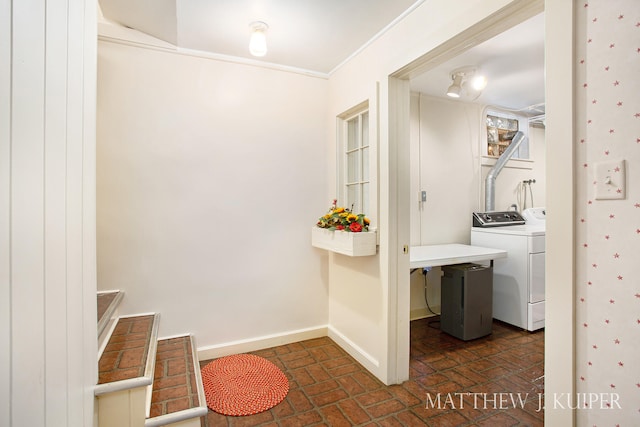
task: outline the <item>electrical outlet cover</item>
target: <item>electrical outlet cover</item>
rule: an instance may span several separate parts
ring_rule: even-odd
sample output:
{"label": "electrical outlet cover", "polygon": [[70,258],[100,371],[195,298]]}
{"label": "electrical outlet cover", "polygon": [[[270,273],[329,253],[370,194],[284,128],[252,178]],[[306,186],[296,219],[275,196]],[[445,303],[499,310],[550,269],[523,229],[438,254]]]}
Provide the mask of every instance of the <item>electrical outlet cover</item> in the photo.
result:
{"label": "electrical outlet cover", "polygon": [[626,195],[626,185],[625,160],[617,160],[615,161],[599,162],[595,164],[595,199],[598,200],[625,199]]}

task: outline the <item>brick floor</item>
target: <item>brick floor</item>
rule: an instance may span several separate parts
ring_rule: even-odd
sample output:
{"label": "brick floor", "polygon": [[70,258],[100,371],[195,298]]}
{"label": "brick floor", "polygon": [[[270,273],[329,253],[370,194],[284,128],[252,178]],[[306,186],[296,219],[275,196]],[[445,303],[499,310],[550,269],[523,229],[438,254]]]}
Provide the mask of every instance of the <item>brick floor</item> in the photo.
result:
{"label": "brick floor", "polygon": [[[492,335],[466,342],[440,332],[434,318],[411,322],[410,380],[400,385],[386,386],[376,379],[329,338],[321,338],[272,348],[252,353],[267,358],[284,371],[290,382],[290,391],[285,400],[269,411],[247,417],[228,417],[209,411],[207,417],[203,418],[202,427],[287,426],[295,427],[308,426],[436,426],[543,426],[543,411],[538,412],[538,396],[543,392],[544,330],[532,333],[495,321]],[[440,408],[436,403],[440,395]],[[203,366],[210,361],[200,361]]]}
{"label": "brick floor", "polygon": [[150,315],[120,318],[99,361],[99,377],[98,384],[134,378],[144,376],[146,364],[146,356],[148,352],[149,338],[152,332],[154,316]]}
{"label": "brick floor", "polygon": [[150,417],[154,417],[197,407],[199,403],[195,378],[192,361],[193,356],[190,336],[159,340],[157,348]]}

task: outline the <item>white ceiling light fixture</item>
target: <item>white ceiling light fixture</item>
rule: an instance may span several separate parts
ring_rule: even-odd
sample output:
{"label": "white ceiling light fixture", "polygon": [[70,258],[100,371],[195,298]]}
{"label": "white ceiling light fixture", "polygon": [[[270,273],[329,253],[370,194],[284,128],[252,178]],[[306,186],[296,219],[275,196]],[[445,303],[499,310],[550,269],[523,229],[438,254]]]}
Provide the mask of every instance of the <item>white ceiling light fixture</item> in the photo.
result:
{"label": "white ceiling light fixture", "polygon": [[267,52],[266,35],[266,30],[268,29],[268,25],[261,21],[255,21],[251,23],[250,22],[251,34],[249,45],[249,50],[252,56],[260,57],[265,56]]}
{"label": "white ceiling light fixture", "polygon": [[467,95],[473,99],[476,99],[481,94],[482,90],[486,87],[488,82],[486,77],[480,74],[476,74],[478,70],[474,67],[462,67],[451,72],[452,83],[447,90],[447,96],[454,98],[460,98],[464,92]]}
{"label": "white ceiling light fixture", "polygon": [[452,83],[447,90],[447,95],[450,97],[455,98],[459,98],[462,90],[462,84],[463,76],[459,74],[455,74],[453,75],[452,76],[453,81]]}

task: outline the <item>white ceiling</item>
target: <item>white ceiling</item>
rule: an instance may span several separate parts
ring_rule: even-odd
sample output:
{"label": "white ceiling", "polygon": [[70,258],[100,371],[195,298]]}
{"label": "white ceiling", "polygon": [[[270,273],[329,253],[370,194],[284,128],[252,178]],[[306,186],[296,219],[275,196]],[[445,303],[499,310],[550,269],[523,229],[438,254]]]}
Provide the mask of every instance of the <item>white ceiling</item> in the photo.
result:
{"label": "white ceiling", "polygon": [[267,36],[268,54],[259,61],[268,62],[326,74],[330,72],[416,3],[416,0],[98,0],[105,18],[129,27],[134,28],[182,48],[197,50],[238,57],[256,59],[249,54],[248,49],[251,21],[262,21],[268,24]]}
{"label": "white ceiling", "polygon": [[[446,97],[445,93],[451,82],[451,71],[466,66],[478,67],[478,72],[486,76],[488,80],[487,86],[475,102],[517,110],[523,109],[529,115],[537,115],[544,111],[544,106],[534,109],[527,108],[544,103],[544,14],[540,14],[473,48],[411,81],[412,90],[439,97]],[[468,97],[462,100],[471,101]]]}
{"label": "white ceiling", "polygon": [[[151,0],[98,0],[105,20],[137,30],[177,47],[221,55],[256,60],[326,75],[337,67],[409,11],[426,0]],[[455,68],[470,65],[480,67],[489,80],[488,85],[476,102],[515,109],[519,109],[544,102],[544,23],[542,14],[484,43],[410,81],[413,90],[436,96],[442,96],[451,82],[450,73]],[[261,58],[253,58],[248,51],[250,23],[257,20],[266,22],[269,26],[267,33],[268,54]]]}

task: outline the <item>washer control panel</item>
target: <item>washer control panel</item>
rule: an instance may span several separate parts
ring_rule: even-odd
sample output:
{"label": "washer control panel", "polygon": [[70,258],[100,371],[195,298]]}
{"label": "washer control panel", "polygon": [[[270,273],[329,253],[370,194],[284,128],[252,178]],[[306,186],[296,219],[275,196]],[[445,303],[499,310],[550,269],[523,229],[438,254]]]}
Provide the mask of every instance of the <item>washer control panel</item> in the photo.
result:
{"label": "washer control panel", "polygon": [[538,208],[531,208],[525,209],[522,213],[522,215],[525,220],[527,224],[545,224],[546,220],[546,210],[543,206]]}
{"label": "washer control panel", "polygon": [[526,224],[524,219],[517,211],[501,211],[499,212],[473,212],[473,227],[493,227],[502,226],[519,225]]}

